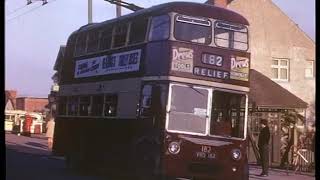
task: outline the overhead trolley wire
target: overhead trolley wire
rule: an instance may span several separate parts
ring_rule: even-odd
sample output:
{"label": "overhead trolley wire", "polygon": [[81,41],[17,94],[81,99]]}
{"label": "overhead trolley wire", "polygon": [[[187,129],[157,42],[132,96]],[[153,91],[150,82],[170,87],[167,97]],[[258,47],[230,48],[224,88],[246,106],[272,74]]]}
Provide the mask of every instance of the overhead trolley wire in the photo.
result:
{"label": "overhead trolley wire", "polygon": [[24,6],[18,8],[10,12],[9,11],[7,16],[10,16],[16,12],[26,7],[28,5],[24,5]]}
{"label": "overhead trolley wire", "polygon": [[[30,11],[27,11],[19,15],[9,19],[6,21],[7,23],[10,22],[15,19],[24,15],[28,13],[30,13],[35,10],[45,5],[41,5],[39,6],[38,6],[29,10]],[[51,3],[57,0],[53,0],[49,2],[51,2]]]}
{"label": "overhead trolley wire", "polygon": [[39,6],[36,6],[38,7],[32,8],[32,9],[21,14],[12,18],[7,20],[6,22],[9,22],[17,18],[22,16],[35,10],[41,7],[43,5]]}

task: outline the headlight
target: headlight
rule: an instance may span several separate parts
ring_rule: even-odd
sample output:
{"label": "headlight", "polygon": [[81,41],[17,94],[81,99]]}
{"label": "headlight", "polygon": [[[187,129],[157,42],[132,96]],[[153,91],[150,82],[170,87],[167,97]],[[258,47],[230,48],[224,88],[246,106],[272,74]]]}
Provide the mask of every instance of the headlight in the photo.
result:
{"label": "headlight", "polygon": [[168,147],[169,152],[172,154],[178,154],[180,150],[180,144],[177,142],[171,142]]}
{"label": "headlight", "polygon": [[235,160],[240,160],[241,156],[241,151],[238,149],[233,149],[232,152],[232,158]]}

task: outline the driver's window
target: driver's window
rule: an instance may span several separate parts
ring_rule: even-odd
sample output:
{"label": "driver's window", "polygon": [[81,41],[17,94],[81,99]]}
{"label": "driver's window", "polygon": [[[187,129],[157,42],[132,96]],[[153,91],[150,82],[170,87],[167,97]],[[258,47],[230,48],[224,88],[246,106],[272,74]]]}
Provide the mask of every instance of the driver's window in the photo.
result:
{"label": "driver's window", "polygon": [[151,101],[152,89],[152,85],[144,85],[142,91],[141,102],[140,115],[143,116],[150,116],[151,114]]}
{"label": "driver's window", "polygon": [[161,114],[164,113],[167,96],[167,85],[158,83],[148,84],[150,83],[143,85],[140,103],[140,109],[139,109],[141,118],[142,117],[160,117]]}
{"label": "driver's window", "polygon": [[218,91],[213,91],[212,100],[211,120],[210,127],[210,135],[214,135],[243,138],[244,129],[245,111],[245,106],[246,96],[243,94],[239,94],[230,92]]}

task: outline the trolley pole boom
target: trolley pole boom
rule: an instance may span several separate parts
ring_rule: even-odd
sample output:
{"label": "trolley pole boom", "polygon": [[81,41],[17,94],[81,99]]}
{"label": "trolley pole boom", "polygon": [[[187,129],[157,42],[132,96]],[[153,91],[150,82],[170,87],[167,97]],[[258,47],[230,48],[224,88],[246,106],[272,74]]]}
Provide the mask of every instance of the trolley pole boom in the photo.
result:
{"label": "trolley pole boom", "polygon": [[[123,7],[133,11],[137,11],[145,8],[136,5],[132,3],[125,2],[120,0],[104,0],[106,1],[112,4],[113,4],[117,5],[117,18],[118,16],[118,7],[119,5],[119,10],[121,6],[122,7]],[[120,15],[121,15],[121,11],[120,10]]]}

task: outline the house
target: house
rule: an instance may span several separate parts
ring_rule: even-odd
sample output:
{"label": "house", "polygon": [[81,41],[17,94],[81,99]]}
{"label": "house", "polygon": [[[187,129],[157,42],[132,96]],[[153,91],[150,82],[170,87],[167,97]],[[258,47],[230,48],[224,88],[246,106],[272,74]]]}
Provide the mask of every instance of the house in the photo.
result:
{"label": "house", "polygon": [[[250,77],[251,91],[249,95],[251,110],[250,110],[248,126],[251,131],[253,136],[257,137],[259,130],[259,119],[264,118],[268,119],[272,134],[271,141],[270,162],[273,164],[278,164],[283,151],[281,139],[285,133],[282,130],[281,122],[283,111],[292,110],[296,110],[302,114],[307,122],[315,122],[315,116],[315,42],[302,31],[297,24],[293,21],[278,7],[270,0],[209,0],[205,2],[235,11],[247,18],[250,25],[250,35],[251,66]],[[254,160],[249,152],[249,162]],[[297,133],[295,133],[295,143],[297,143]]]}
{"label": "house", "polygon": [[17,91],[13,90],[5,90],[5,110],[14,110],[16,105],[16,101]]}
{"label": "house", "polygon": [[17,97],[16,100],[16,109],[19,110],[23,110],[29,112],[39,112],[44,113],[48,104],[48,98],[34,97]]}
{"label": "house", "polygon": [[[247,18],[250,24],[250,38],[251,60],[251,68],[257,70],[271,79],[278,84],[309,104],[305,115],[307,121],[315,121],[314,113],[315,93],[315,43],[306,33],[301,30],[297,24],[293,21],[278,7],[270,0],[234,0],[228,3],[227,8],[237,12]],[[260,9],[257,11],[257,6]]]}

